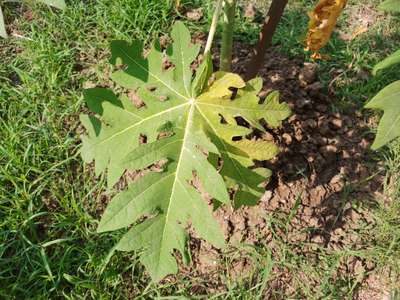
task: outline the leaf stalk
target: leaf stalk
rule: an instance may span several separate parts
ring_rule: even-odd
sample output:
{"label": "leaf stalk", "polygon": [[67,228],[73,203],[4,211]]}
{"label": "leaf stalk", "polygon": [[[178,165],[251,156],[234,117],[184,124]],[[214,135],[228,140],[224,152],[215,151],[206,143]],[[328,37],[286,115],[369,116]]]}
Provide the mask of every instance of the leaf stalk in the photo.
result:
{"label": "leaf stalk", "polygon": [[222,6],[223,0],[218,0],[216,4],[216,7],[213,16],[211,25],[204,52],[204,55],[208,54],[210,52],[216,29],[218,23],[218,19],[222,9]]}

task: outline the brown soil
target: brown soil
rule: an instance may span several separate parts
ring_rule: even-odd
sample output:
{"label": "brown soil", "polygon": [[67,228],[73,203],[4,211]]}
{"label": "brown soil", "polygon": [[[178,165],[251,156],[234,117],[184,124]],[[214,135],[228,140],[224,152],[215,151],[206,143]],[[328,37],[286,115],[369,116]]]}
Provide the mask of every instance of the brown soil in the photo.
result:
{"label": "brown soil", "polygon": [[[282,153],[271,162],[265,162],[263,165],[273,170],[273,176],[267,186],[266,192],[258,205],[238,209],[222,208],[215,213],[224,232],[226,241],[234,248],[244,244],[255,246],[264,245],[270,250],[275,261],[279,261],[283,255],[280,243],[287,245],[296,254],[308,260],[314,265],[318,264],[319,253],[330,253],[344,249],[359,250],[366,249],[368,241],[356,233],[364,226],[373,226],[375,221],[367,209],[375,204],[374,199],[379,198],[382,186],[383,176],[378,164],[368,165],[371,144],[373,136],[367,133],[368,121],[353,107],[342,113],[330,111],[335,100],[322,91],[322,84],[317,81],[317,66],[297,60],[290,60],[272,50],[268,55],[265,63],[260,73],[264,80],[264,88],[260,95],[263,99],[271,90],[281,91],[281,100],[287,102],[293,110],[293,115],[279,128],[266,128],[267,133],[263,138],[274,140],[280,147]],[[247,251],[234,251],[237,257],[230,257],[231,253],[222,253],[193,235],[191,241],[192,266],[188,267],[182,266],[181,273],[198,278],[203,283],[193,289],[193,295],[225,290],[222,277],[234,278],[250,276],[259,263],[249,256]],[[286,269],[280,266],[274,266],[272,280],[269,284],[272,288],[266,292],[265,298],[280,298],[275,295],[276,290],[288,296],[293,295],[297,288],[299,278],[312,289],[318,286],[318,282],[304,274],[296,274],[297,278]],[[374,262],[353,256],[349,256],[332,272],[332,281],[338,280],[343,276],[358,278],[361,284],[369,278],[363,274],[374,269]],[[244,63],[248,61],[248,51],[243,46],[236,48],[234,62],[235,72],[244,73]]]}
{"label": "brown soil", "polygon": [[353,5],[349,4],[347,7],[347,17],[345,21],[346,25],[343,29],[338,32],[340,38],[346,41],[349,41],[366,32],[375,24],[377,24],[379,19],[385,18],[384,13],[376,9],[375,5],[369,4],[361,5]]}

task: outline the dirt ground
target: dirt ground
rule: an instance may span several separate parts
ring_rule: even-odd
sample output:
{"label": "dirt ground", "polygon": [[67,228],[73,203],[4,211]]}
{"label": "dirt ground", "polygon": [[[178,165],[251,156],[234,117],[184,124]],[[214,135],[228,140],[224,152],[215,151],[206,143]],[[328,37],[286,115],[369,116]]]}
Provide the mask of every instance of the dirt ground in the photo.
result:
{"label": "dirt ground", "polygon": [[[290,60],[271,49],[259,74],[264,78],[264,87],[259,96],[263,99],[272,90],[281,91],[281,100],[290,104],[293,114],[280,128],[270,128],[265,125],[266,133],[261,138],[274,141],[279,145],[281,153],[272,161],[262,164],[273,171],[273,175],[259,204],[251,207],[242,207],[237,210],[226,208],[218,210],[215,214],[224,232],[226,241],[231,245],[266,245],[270,250],[274,259],[278,261],[283,251],[275,242],[279,240],[312,263],[318,263],[319,253],[345,249],[362,250],[369,246],[357,233],[363,226],[373,226],[375,221],[367,208],[375,206],[375,199],[382,198],[382,183],[384,179],[379,164],[375,163],[369,164],[371,154],[369,148],[374,136],[368,133],[368,123],[375,121],[364,117],[352,107],[341,113],[331,111],[331,103],[335,100],[334,95],[328,96],[318,78],[317,64],[305,63],[300,60]],[[225,290],[220,276],[228,269],[222,263],[223,255],[207,243],[193,236],[191,240],[191,253],[194,264],[190,267],[181,266],[181,272],[202,278],[209,283],[206,290],[194,291],[194,293]],[[361,288],[356,294],[355,299],[385,299],[387,292],[383,280],[362,275],[373,270],[375,266],[374,261],[361,259],[354,256],[343,260],[332,274],[332,281],[344,274],[356,277],[361,276],[360,283]],[[296,290],[296,284],[287,269],[274,266],[272,269],[273,279],[269,284],[270,288],[264,296],[268,298],[278,298],[277,294],[290,296]],[[230,261],[229,272],[231,277],[244,277],[254,269],[254,260],[239,255]],[[233,64],[235,72],[244,73],[244,62],[248,61],[249,51],[241,45],[236,45]],[[304,273],[302,277],[308,286],[319,285]],[[271,220],[277,216],[283,216],[285,224],[277,225]]]}

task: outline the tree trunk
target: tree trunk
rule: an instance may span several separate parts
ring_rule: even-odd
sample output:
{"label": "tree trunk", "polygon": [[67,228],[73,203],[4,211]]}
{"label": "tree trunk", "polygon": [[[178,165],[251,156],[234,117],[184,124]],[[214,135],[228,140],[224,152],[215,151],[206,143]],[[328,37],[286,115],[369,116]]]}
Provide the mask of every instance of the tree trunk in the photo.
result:
{"label": "tree trunk", "polygon": [[236,0],[225,0],[224,3],[223,29],[222,36],[222,41],[220,57],[220,70],[228,72],[231,71],[232,52],[234,24],[235,16]]}
{"label": "tree trunk", "polygon": [[247,67],[247,71],[245,76],[246,80],[250,80],[256,76],[264,60],[265,55],[267,48],[271,45],[273,36],[276,30],[278,24],[283,14],[285,8],[289,0],[273,0],[269,9],[268,14],[264,21],[263,28],[260,34],[259,40],[256,46],[252,57]]}

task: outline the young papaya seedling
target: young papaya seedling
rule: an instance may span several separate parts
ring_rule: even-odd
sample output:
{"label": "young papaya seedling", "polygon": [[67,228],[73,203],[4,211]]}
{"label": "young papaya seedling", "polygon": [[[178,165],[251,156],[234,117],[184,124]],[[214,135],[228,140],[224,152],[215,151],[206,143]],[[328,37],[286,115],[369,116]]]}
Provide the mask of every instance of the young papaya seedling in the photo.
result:
{"label": "young papaya seedling", "polygon": [[[259,121],[263,119],[271,126],[277,126],[290,115],[290,108],[284,103],[280,103],[278,92],[273,92],[261,104],[258,94],[262,87],[262,81],[259,77],[246,83],[238,74],[223,72],[213,73],[211,57],[207,54],[195,73],[192,68],[200,49],[199,45],[191,43],[190,33],[182,22],[176,22],[172,30],[172,44],[163,52],[158,42],[154,43],[147,55],[143,57],[143,45],[139,42],[112,41],[111,46],[111,63],[117,67],[111,77],[120,90],[134,91],[145,104],[138,109],[125,94],[119,95],[109,89],[97,88],[86,90],[84,95],[91,114],[83,114],[80,119],[88,133],[82,137],[81,155],[86,163],[95,161],[95,174],[107,173],[108,187],[113,187],[120,179],[126,170],[138,170],[145,169],[161,161],[166,161],[158,172],[149,172],[120,192],[112,199],[100,221],[98,232],[107,232],[130,227],[116,246],[117,251],[138,251],[140,259],[155,282],[179,270],[172,251],[177,250],[185,263],[189,262],[187,229],[190,224],[198,235],[220,249],[225,246],[224,237],[212,213],[212,206],[203,199],[197,186],[193,184],[194,176],[213,199],[214,207],[230,203],[230,190],[234,191],[235,202],[242,203],[260,198],[265,190],[260,186],[266,179],[269,170],[254,167],[254,160],[269,160],[277,154],[278,148],[272,142],[247,138],[253,129],[264,130]],[[239,126],[237,120],[239,116],[250,126]],[[140,142],[142,136],[146,136],[146,143]]]}

